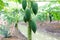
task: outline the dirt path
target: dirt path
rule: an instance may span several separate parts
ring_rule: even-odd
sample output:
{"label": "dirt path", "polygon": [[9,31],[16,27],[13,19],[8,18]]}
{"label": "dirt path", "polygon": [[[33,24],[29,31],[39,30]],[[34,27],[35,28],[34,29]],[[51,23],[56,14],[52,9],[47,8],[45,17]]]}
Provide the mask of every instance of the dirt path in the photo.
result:
{"label": "dirt path", "polygon": [[10,25],[10,31],[9,32],[11,37],[7,38],[3,38],[5,37],[1,35],[0,38],[0,40],[27,40],[27,36],[26,38],[18,29],[14,27],[14,23]]}
{"label": "dirt path", "polygon": [[27,39],[20,31],[16,30],[15,31],[12,35],[12,37],[8,38],[4,38],[1,40],[27,40]]}
{"label": "dirt path", "polygon": [[51,23],[47,21],[48,22],[42,22],[44,23],[38,22],[37,23],[37,29],[40,33],[41,31],[46,33],[54,37],[58,37],[56,38],[60,37],[60,22],[55,21],[51,22]]}
{"label": "dirt path", "polygon": [[[60,28],[60,26],[58,22],[50,23],[49,22],[44,22],[45,23],[37,22],[37,32],[35,34],[32,33],[33,34],[33,40],[40,40],[41,39],[41,40],[60,40],[60,33],[59,32],[60,29],[57,29]],[[20,29],[21,31],[26,37],[27,33],[26,32],[27,32],[27,24],[24,23],[24,22],[20,22],[19,24],[20,24]],[[26,32],[25,32],[26,31]]]}
{"label": "dirt path", "polygon": [[[42,23],[38,21],[37,23],[36,21],[37,27],[37,31],[40,32],[44,32],[52,36],[59,37],[60,37],[60,23],[55,21],[51,22],[51,23],[47,21],[47,22]],[[28,25],[23,22],[18,23],[21,25],[27,26]]]}
{"label": "dirt path", "polygon": [[[48,34],[53,36],[53,35],[57,37],[57,36],[60,37],[60,23],[56,22],[52,23],[47,22],[41,23],[42,22],[37,22],[37,31],[39,32],[43,32],[48,33]],[[12,27],[13,31],[11,29],[11,33],[12,37],[8,38],[4,38],[1,40],[27,40],[27,39],[21,32],[14,28],[13,29]],[[23,22],[19,22],[20,25],[25,25],[23,26],[27,27],[27,24]]]}
{"label": "dirt path", "polygon": [[27,40],[27,39],[20,31],[19,34],[17,30],[16,32],[13,32],[15,33],[11,35],[14,35],[8,38],[6,38],[0,37],[0,40]]}

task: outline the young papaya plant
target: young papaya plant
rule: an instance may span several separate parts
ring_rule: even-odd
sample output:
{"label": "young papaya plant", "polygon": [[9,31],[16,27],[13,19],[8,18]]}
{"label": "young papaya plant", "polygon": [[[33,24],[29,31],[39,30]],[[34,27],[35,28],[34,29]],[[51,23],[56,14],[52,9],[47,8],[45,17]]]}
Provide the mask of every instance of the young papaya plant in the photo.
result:
{"label": "young papaya plant", "polygon": [[25,23],[28,23],[28,40],[32,40],[32,30],[35,34],[36,30],[36,24],[32,19],[31,14],[32,12],[36,15],[38,11],[38,7],[37,3],[30,0],[22,0],[22,7],[25,13],[24,18],[23,19]]}

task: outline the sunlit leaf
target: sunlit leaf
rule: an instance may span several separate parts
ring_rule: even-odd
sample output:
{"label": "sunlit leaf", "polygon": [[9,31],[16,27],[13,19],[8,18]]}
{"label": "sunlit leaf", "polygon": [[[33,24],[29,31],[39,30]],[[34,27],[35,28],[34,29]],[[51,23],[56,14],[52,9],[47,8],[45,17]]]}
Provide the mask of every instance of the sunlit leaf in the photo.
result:
{"label": "sunlit leaf", "polygon": [[1,11],[4,7],[4,2],[1,0],[0,1],[0,9]]}

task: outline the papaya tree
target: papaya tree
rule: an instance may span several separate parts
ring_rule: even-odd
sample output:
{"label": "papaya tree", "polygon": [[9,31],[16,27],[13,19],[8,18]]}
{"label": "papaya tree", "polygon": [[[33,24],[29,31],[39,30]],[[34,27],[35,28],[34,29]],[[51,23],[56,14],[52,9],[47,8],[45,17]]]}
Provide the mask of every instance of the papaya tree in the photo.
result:
{"label": "papaya tree", "polygon": [[22,7],[25,13],[25,14],[23,19],[25,23],[28,23],[28,40],[32,40],[32,30],[35,34],[37,27],[36,29],[36,24],[32,19],[31,14],[34,13],[36,15],[38,11],[38,7],[37,3],[30,0],[22,0]]}

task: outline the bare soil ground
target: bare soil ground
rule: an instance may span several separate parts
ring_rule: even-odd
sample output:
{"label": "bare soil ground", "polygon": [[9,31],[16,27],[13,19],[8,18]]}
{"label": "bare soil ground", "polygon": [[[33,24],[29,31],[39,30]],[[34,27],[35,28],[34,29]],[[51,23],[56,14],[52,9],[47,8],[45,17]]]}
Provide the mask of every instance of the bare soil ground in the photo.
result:
{"label": "bare soil ground", "polygon": [[5,37],[1,35],[0,38],[0,40],[27,40],[27,36],[26,38],[18,29],[14,27],[14,23],[13,22],[10,26],[10,31],[9,32],[11,37],[7,38],[3,38]]}
{"label": "bare soil ground", "polygon": [[17,34],[16,32],[15,35],[9,38],[4,38],[1,40],[27,40],[27,39],[22,33],[18,33],[16,30]]}
{"label": "bare soil ground", "polygon": [[58,21],[52,21],[51,23],[48,21],[42,23],[38,21],[37,24],[37,29],[40,33],[41,31],[46,33],[55,37],[60,37],[60,22]]}
{"label": "bare soil ground", "polygon": [[[60,23],[55,21],[51,22],[51,23],[48,21],[41,23],[43,22],[38,21],[36,22],[37,26],[37,31],[40,32],[40,31],[48,33],[55,36],[59,36],[60,38]],[[7,38],[2,38],[0,37],[1,40],[27,40],[27,39],[19,30],[14,28],[15,27],[11,27],[11,36],[13,37]],[[23,22],[19,22],[20,25],[26,25],[24,26],[28,25]]]}

